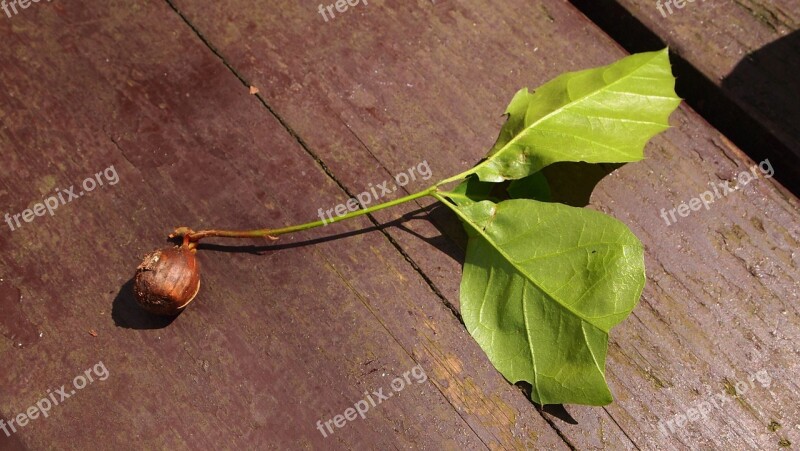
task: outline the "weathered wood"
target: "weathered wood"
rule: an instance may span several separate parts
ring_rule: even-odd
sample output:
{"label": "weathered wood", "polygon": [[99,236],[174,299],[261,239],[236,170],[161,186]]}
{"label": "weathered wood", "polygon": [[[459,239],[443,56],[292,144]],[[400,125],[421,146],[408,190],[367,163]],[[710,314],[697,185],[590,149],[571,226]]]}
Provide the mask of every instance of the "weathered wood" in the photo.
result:
{"label": "weathered wood", "polygon": [[[218,247],[202,252],[203,290],[189,312],[168,325],[148,318],[132,305],[128,280],[143,254],[159,244],[173,225],[246,227],[261,223],[288,224],[311,219],[317,207],[337,205],[343,193],[296,141],[230,73],[165,3],[112,3],[105,5],[43,3],[2,25],[6,42],[0,57],[4,87],[0,100],[4,125],[0,135],[5,160],[0,182],[3,207],[13,213],[114,164],[120,183],[93,192],[13,232],[2,230],[0,269],[10,294],[19,290],[22,299],[8,299],[3,314],[30,321],[43,336],[19,349],[1,339],[0,410],[7,420],[100,361],[109,369],[109,379],[94,383],[12,436],[12,440],[31,449],[56,448],[86,449],[97,444],[154,449],[216,449],[264,447],[420,448],[436,442],[452,449],[523,446],[565,449],[565,443],[525,399],[497,374],[451,312],[381,231],[370,231],[302,247],[301,241],[369,227],[367,219],[291,237],[262,256]],[[325,439],[315,422],[329,420],[377,389],[390,390],[390,382],[420,363],[430,381],[409,387]]]}
{"label": "weathered wood", "polygon": [[[798,205],[796,199],[771,180],[762,179],[669,227],[659,216],[661,208],[670,209],[709,189],[708,183],[728,180],[753,163],[687,107],[672,118],[676,127],[648,147],[648,160],[622,168],[598,186],[591,204],[627,222],[648,247],[649,281],[643,300],[630,319],[612,333],[608,375],[618,401],[606,409],[567,406],[579,425],[552,420],[570,443],[580,448],[603,447],[677,448],[705,446],[724,448],[777,446],[783,439],[797,442],[798,388],[795,384],[798,312]],[[556,0],[535,5],[520,1],[493,3],[490,9],[482,2],[389,4],[377,3],[349,12],[326,24],[305,7],[286,5],[279,16],[247,2],[233,0],[217,3],[210,12],[179,0],[177,7],[245,81],[258,87],[266,101],[305,141],[309,149],[352,194],[427,159],[436,176],[450,175],[475,163],[493,142],[506,103],[519,86],[534,86],[561,72],[609,62],[623,55],[614,44],[572,8]],[[431,238],[440,233],[424,221],[411,221],[404,230],[386,229],[450,304],[457,306],[458,261],[432,250],[418,235]],[[762,370],[771,376],[770,388],[758,385],[709,413],[707,418],[663,434],[657,426],[678,414]],[[379,212],[376,219],[387,222],[397,213]],[[772,420],[783,426],[774,433],[768,428]],[[407,190],[424,187],[422,181]]]}
{"label": "weathered wood", "polygon": [[[798,442],[797,348],[798,202],[780,187],[764,178],[667,228],[658,214],[747,168],[748,159],[686,107],[673,118],[676,127],[648,147],[646,161],[624,167],[600,183],[590,204],[627,222],[647,246],[649,278],[645,296],[631,318],[612,333],[607,377],[618,400],[607,408],[566,407],[578,425],[543,414],[497,374],[447,306],[457,309],[461,258],[456,221],[446,212],[422,210],[428,202],[376,214],[381,231],[366,219],[312,231],[263,248],[208,246],[201,253],[203,292],[191,309],[170,324],[151,321],[132,306],[126,281],[140,258],[173,225],[243,227],[304,222],[350,197],[391,177],[426,160],[436,179],[471,166],[494,140],[505,105],[517,87],[536,85],[561,72],[609,62],[623,55],[612,42],[564,2],[421,2],[398,5],[370,1],[325,24],[312,5],[283,2],[268,7],[234,0],[198,5],[176,4],[187,20],[246,82],[239,81],[166,4],[113,2],[108,5],[41,3],[1,25],[0,80],[1,147],[6,162],[0,175],[0,205],[13,213],[114,163],[121,180],[15,231],[0,231],[0,271],[10,294],[19,288],[22,298],[7,314],[36,325],[33,342],[20,349],[0,338],[0,417],[9,418],[102,359],[109,369],[109,379],[94,383],[12,437],[18,447],[82,449],[98,443],[149,448],[315,447],[364,448],[567,448],[620,448],[775,447],[781,439]],[[412,386],[324,440],[314,422],[329,419],[419,363],[431,382]],[[702,420],[663,435],[657,424],[763,369],[771,376],[771,387],[756,386]],[[413,212],[417,219],[392,223],[398,215]],[[249,96],[247,83],[259,87],[260,97]],[[260,99],[285,121],[277,122]],[[419,179],[404,189],[425,187]],[[771,420],[783,427],[770,433]]]}

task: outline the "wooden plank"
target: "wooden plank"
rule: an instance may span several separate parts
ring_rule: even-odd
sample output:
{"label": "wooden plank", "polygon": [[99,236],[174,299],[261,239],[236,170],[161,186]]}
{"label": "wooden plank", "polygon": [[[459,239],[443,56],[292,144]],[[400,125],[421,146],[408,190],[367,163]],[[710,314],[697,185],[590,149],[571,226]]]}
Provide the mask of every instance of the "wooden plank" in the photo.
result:
{"label": "wooden plank", "polygon": [[[630,225],[647,247],[649,275],[646,291],[633,316],[613,332],[607,373],[618,401],[604,409],[566,406],[577,426],[548,417],[572,445],[581,448],[684,449],[702,447],[737,449],[744,447],[771,448],[800,439],[797,426],[799,391],[796,384],[798,323],[798,201],[772,179],[761,178],[702,211],[667,226],[659,214],[710,189],[709,183],[720,183],[750,169],[754,163],[689,108],[683,107],[673,118],[675,127],[647,147],[647,161],[623,167],[601,182],[591,199],[592,207],[610,213]],[[437,178],[466,169],[481,157],[494,140],[506,102],[520,86],[535,86],[563,71],[607,63],[623,55],[617,46],[569,5],[559,1],[531,2],[428,2],[369,2],[327,23],[309,6],[282,3],[278,13],[244,1],[226,0],[204,9],[188,2],[176,1],[179,10],[245,82],[257,86],[266,102],[305,142],[310,152],[323,163],[352,196],[426,159]],[[413,220],[386,230],[450,305],[458,306],[459,259],[430,250],[440,231],[424,220]],[[701,421],[686,410],[712,400],[720,402]],[[453,229],[453,217],[430,214],[443,230]],[[379,223],[388,223],[400,213],[382,212],[375,215]],[[692,420],[670,432],[679,414],[692,415]],[[745,383],[737,398],[728,394],[738,381]],[[769,375],[769,385],[764,387],[755,375]],[[403,191],[424,187],[420,180]]]}
{"label": "wooden plank", "polygon": [[800,121],[800,83],[797,75],[800,69],[800,2],[789,0],[739,0],[727,2],[657,0],[619,0],[611,2],[599,2],[588,0],[572,0],[576,5],[630,51],[637,51],[666,43],[676,56],[679,92],[708,119],[757,160],[768,158],[783,168],[779,179],[796,194],[800,192],[800,131],[797,126]]}
{"label": "wooden plank", "polygon": [[[367,220],[318,230],[268,248],[212,246],[201,252],[203,290],[188,312],[169,324],[144,316],[132,303],[128,280],[144,253],[163,244],[162,238],[174,225],[245,227],[260,223],[287,224],[307,220],[317,207],[335,205],[344,195],[337,185],[165,3],[116,1],[105,4],[37,4],[11,20],[0,22],[4,45],[0,53],[0,79],[7,90],[0,91],[0,145],[4,158],[0,181],[0,203],[11,215],[112,166],[119,179],[60,207],[55,214],[0,232],[1,355],[4,364],[0,372],[0,418],[10,420],[63,384],[68,392],[74,378],[102,363],[108,379],[96,380],[9,437],[0,431],[0,447],[86,449],[94,446],[154,449],[309,448],[419,448],[434,445],[452,449],[531,447],[566,449],[565,443],[523,397],[496,373],[452,313],[393,244]],[[393,379],[420,364],[429,379],[409,386],[325,439],[316,425],[342,413],[373,391],[389,392]],[[365,232],[322,240],[358,228]]]}

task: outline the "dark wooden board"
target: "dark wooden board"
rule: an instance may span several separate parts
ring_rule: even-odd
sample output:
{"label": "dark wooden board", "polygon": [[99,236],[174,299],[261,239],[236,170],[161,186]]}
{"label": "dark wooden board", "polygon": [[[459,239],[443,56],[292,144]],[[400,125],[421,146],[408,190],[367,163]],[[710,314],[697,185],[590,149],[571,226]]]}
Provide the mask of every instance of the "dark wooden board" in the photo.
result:
{"label": "dark wooden board", "polygon": [[[8,419],[101,360],[110,377],[92,384],[7,440],[0,431],[0,447],[85,449],[89,446],[186,449],[275,448],[618,448],[775,447],[782,438],[797,442],[798,245],[798,201],[771,180],[760,180],[714,206],[666,228],[657,214],[752,163],[687,107],[674,116],[674,128],[647,148],[648,161],[623,167],[599,184],[590,204],[627,222],[647,246],[649,278],[644,298],[630,319],[613,332],[607,372],[617,402],[605,408],[566,407],[578,425],[541,413],[495,371],[456,318],[462,253],[456,220],[424,202],[283,239],[279,244],[243,243],[238,247],[211,245],[201,252],[204,291],[190,309],[169,325],[144,317],[131,303],[127,282],[136,264],[175,225],[235,227],[300,223],[366,189],[426,160],[437,179],[472,165],[493,141],[506,103],[517,87],[534,86],[563,71],[609,62],[623,54],[609,39],[565,2],[422,2],[397,5],[373,1],[326,24],[311,6],[286,1],[268,5],[230,1],[175,4],[187,22],[162,2],[112,2],[107,5],[40,3],[0,25],[1,118],[0,204],[12,214],[113,164],[121,179],[15,231],[0,231],[1,333],[23,338],[24,348],[0,337],[0,417]],[[430,379],[406,389],[326,439],[317,431],[315,421],[329,419],[419,363]],[[707,419],[663,435],[656,424],[762,369],[773,379],[768,389],[757,385]],[[249,83],[261,89],[259,96],[248,95]],[[771,420],[783,425],[776,433],[767,429]],[[405,213],[415,217],[401,223],[392,221]],[[423,188],[421,179],[404,189]],[[227,66],[205,44],[217,49]]]}

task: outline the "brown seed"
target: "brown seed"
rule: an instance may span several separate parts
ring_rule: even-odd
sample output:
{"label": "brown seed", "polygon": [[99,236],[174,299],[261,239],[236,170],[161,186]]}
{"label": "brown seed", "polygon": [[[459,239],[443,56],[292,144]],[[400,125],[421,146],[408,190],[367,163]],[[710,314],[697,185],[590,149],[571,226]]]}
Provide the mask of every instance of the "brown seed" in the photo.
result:
{"label": "brown seed", "polygon": [[137,302],[147,311],[154,314],[166,316],[176,315],[194,299],[200,289],[200,278],[199,265],[196,258],[195,251],[186,246],[160,249],[147,255],[137,269],[134,281],[134,292]]}

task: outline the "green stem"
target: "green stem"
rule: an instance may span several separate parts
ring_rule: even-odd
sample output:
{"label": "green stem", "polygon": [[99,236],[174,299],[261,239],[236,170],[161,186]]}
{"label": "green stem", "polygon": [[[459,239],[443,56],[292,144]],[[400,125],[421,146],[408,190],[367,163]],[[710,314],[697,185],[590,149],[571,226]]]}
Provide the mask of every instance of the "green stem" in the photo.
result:
{"label": "green stem", "polygon": [[199,240],[211,237],[238,238],[253,238],[266,237],[274,239],[280,235],[314,228],[342,221],[374,212],[430,195],[435,197],[440,183],[426,189],[410,195],[353,212],[327,220],[316,221],[288,227],[273,229],[237,230],[212,230],[194,231],[186,227],[178,227],[170,237],[182,237],[185,244],[194,247]]}

